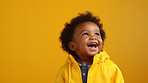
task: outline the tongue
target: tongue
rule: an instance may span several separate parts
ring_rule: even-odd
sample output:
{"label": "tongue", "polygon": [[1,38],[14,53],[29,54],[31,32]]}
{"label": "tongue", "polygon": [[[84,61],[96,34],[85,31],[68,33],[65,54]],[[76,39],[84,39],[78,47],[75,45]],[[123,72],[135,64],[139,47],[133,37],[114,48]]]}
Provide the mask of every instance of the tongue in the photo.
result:
{"label": "tongue", "polygon": [[92,49],[90,50],[95,50],[97,48],[94,46],[88,48]]}

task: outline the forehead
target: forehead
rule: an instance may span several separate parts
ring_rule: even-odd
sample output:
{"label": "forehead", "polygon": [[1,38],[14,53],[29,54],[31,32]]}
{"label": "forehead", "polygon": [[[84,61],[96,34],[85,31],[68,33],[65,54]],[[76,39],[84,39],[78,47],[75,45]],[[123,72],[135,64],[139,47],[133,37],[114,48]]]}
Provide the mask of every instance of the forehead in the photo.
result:
{"label": "forehead", "polygon": [[91,31],[100,31],[99,28],[95,23],[91,22],[85,22],[83,23],[82,23],[76,26],[75,30],[76,34],[77,32],[81,32],[82,30]]}

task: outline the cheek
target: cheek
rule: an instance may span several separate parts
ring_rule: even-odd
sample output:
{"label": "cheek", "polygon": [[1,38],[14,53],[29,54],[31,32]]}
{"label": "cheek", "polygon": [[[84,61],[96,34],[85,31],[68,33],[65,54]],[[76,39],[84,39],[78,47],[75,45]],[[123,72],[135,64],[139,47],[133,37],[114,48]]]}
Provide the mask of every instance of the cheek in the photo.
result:
{"label": "cheek", "polygon": [[87,46],[87,40],[85,39],[83,39],[78,42],[78,46],[81,48],[85,48],[83,47]]}
{"label": "cheek", "polygon": [[99,43],[102,44],[103,42],[102,38],[101,40],[100,38]]}
{"label": "cheek", "polygon": [[103,46],[103,40],[101,39],[97,40],[99,41],[99,48],[102,48]]}
{"label": "cheek", "polygon": [[98,53],[103,50],[103,42],[100,42],[100,44],[98,48]]}
{"label": "cheek", "polygon": [[82,39],[81,41],[83,45],[87,45],[88,39],[86,38]]}
{"label": "cheek", "polygon": [[76,38],[75,39],[75,43],[77,47],[78,48],[82,48],[87,45],[88,38],[86,37],[78,37]]}

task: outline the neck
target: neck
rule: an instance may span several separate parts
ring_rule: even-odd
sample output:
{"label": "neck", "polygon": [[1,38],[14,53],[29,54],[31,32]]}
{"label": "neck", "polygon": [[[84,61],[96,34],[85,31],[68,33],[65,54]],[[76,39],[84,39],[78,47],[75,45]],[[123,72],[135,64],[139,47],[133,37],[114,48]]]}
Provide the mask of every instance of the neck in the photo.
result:
{"label": "neck", "polygon": [[90,65],[93,63],[93,56],[89,57],[80,57],[78,56],[76,60],[78,63],[82,64],[82,62],[86,62],[89,66]]}

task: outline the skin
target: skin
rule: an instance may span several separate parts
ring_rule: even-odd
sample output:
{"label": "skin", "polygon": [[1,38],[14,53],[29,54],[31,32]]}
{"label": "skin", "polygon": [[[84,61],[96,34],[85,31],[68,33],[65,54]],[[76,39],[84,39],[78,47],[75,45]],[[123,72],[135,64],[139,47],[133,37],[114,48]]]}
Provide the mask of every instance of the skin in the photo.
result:
{"label": "skin", "polygon": [[[100,32],[99,28],[95,23],[91,22],[86,22],[82,23],[76,26],[72,40],[73,41],[68,43],[70,44],[68,45],[71,50],[74,51],[75,51],[75,53],[79,56],[76,58],[77,62],[82,63],[83,61],[87,63],[88,65],[92,64],[94,55],[95,55],[101,51],[103,43]],[[95,44],[94,43],[98,46],[96,47],[90,47],[87,45],[93,44],[91,43]]]}

